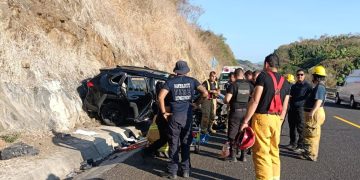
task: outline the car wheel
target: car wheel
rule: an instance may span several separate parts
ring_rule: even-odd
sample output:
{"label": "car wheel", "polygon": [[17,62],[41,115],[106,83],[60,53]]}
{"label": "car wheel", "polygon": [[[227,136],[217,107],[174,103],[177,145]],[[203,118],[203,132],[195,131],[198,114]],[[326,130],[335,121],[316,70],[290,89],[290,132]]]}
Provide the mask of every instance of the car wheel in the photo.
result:
{"label": "car wheel", "polygon": [[350,104],[351,108],[355,108],[354,109],[357,107],[357,103],[355,101],[353,96],[351,96],[350,99]]}
{"label": "car wheel", "polygon": [[336,93],[335,102],[337,104],[341,104],[341,100],[338,93]]}

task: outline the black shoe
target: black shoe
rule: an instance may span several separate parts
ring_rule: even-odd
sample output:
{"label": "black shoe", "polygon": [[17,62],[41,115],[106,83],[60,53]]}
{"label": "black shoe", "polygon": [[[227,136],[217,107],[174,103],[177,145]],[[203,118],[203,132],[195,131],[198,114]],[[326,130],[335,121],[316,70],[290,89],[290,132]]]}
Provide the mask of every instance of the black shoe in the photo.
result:
{"label": "black shoe", "polygon": [[250,155],[252,154],[251,148],[250,150],[249,148],[247,154]]}
{"label": "black shoe", "polygon": [[184,171],[182,175],[182,177],[187,178],[191,177],[190,176],[190,175],[189,171]]}
{"label": "black shoe", "polygon": [[236,156],[230,157],[232,156],[228,157],[228,161],[231,162],[237,162],[237,160]]}
{"label": "black shoe", "polygon": [[303,148],[299,147],[297,147],[297,148],[293,150],[295,152],[301,154],[299,153],[304,153],[305,151]]}
{"label": "black shoe", "polygon": [[161,177],[169,179],[177,179],[177,174],[173,174],[166,172],[164,172],[160,174]]}
{"label": "black shoe", "polygon": [[288,145],[284,147],[290,150],[294,150],[296,147],[296,145],[292,143],[291,143]]}
{"label": "black shoe", "polygon": [[316,159],[314,159],[310,157],[310,155],[305,152],[303,153],[302,154],[300,158],[304,160],[307,160],[315,162],[318,160]]}

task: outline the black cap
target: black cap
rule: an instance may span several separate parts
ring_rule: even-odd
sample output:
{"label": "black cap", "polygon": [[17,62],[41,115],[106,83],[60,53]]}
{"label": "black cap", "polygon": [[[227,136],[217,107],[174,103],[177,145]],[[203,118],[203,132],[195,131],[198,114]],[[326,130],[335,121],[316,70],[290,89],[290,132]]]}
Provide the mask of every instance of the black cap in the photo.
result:
{"label": "black cap", "polygon": [[183,61],[184,60],[179,60],[178,62],[177,60],[175,67],[173,71],[174,72],[178,74],[182,74],[183,75],[188,73],[189,71],[190,73],[190,68],[188,67],[187,62]]}

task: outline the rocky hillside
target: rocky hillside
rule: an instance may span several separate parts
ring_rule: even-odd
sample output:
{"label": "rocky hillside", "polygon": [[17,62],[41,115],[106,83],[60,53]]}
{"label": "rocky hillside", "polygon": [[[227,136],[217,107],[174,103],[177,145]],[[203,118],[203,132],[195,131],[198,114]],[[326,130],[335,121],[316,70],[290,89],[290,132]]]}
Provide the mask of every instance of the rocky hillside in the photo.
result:
{"label": "rocky hillside", "polygon": [[192,74],[202,79],[208,72],[209,67],[208,62],[214,55],[200,38],[194,27],[188,23],[178,11],[179,2],[175,0],[109,0],[105,1],[95,0],[74,0],[70,1],[46,0],[2,0],[0,6],[0,132],[15,131],[45,131],[51,129],[59,131],[65,131],[85,122],[89,119],[82,109],[81,101],[76,90],[81,81],[98,73],[98,69],[106,66],[125,65],[147,66],[158,69],[170,71],[175,61],[180,58],[188,61],[192,69]]}
{"label": "rocky hillside", "polygon": [[261,70],[263,67],[263,65],[259,63],[252,63],[251,61],[247,60],[242,60],[238,59],[237,61],[239,65],[240,65],[246,70],[250,70],[252,71],[257,70]]}

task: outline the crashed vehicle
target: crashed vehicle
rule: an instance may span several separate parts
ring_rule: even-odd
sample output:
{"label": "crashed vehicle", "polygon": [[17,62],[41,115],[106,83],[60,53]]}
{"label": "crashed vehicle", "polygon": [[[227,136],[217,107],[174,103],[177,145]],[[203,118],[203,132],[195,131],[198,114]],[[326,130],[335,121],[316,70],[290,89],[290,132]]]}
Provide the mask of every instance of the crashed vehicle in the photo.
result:
{"label": "crashed vehicle", "polygon": [[117,66],[116,68],[106,69],[100,69],[100,74],[89,80],[86,82],[87,92],[83,102],[84,108],[89,114],[95,115],[101,119],[106,125],[115,126],[133,125],[151,120],[157,112],[156,98],[156,91],[155,87],[157,82],[163,82],[167,80],[170,74],[166,72],[156,70],[145,67],[125,66]]}

